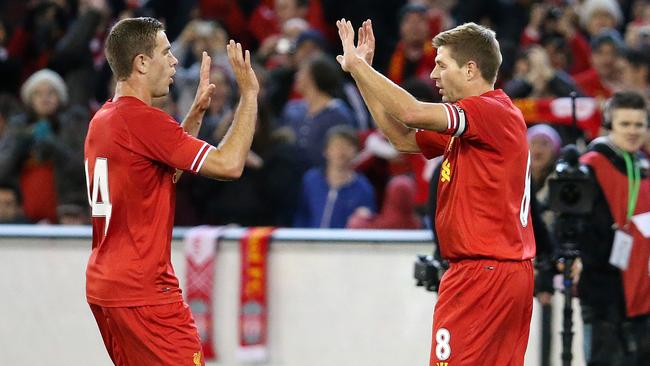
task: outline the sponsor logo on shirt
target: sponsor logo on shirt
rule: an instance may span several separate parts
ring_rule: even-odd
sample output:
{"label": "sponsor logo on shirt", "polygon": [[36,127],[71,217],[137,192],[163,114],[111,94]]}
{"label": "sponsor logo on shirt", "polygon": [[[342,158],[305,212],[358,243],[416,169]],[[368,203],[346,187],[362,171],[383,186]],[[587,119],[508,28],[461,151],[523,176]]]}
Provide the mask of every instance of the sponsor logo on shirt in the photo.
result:
{"label": "sponsor logo on shirt", "polygon": [[201,366],[201,352],[195,352],[193,356],[193,362],[195,366]]}
{"label": "sponsor logo on shirt", "polygon": [[436,366],[448,366],[448,362],[436,362]]}
{"label": "sponsor logo on shirt", "polygon": [[451,169],[449,160],[448,158],[443,161],[440,177],[441,175],[441,182],[446,183],[444,182],[449,182],[451,178]]}

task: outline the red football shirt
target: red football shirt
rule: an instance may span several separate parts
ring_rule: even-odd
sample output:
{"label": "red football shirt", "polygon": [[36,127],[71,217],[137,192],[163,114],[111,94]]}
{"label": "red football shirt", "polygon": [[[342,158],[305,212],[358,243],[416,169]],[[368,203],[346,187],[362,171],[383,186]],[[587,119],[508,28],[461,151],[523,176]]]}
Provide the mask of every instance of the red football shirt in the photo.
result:
{"label": "red football shirt", "polygon": [[417,132],[416,139],[422,153],[429,159],[444,154],[437,194],[436,228],[442,257],[453,260],[472,258],[489,258],[501,260],[522,260],[534,258],[535,246],[529,210],[530,190],[530,161],[526,133],[526,127],[521,111],[514,106],[508,96],[500,89],[477,96],[465,98],[454,104],[445,103],[449,121],[447,130],[442,133],[421,130]]}
{"label": "red football shirt", "polygon": [[91,121],[85,143],[85,161],[89,200],[92,210],[93,239],[92,250],[86,273],[87,302],[105,307],[154,305],[182,301],[181,291],[171,263],[171,241],[175,204],[174,168],[198,172],[212,146],[189,135],[165,112],[147,105],[139,99],[132,97],[121,97],[115,102],[109,101],[97,112]]}

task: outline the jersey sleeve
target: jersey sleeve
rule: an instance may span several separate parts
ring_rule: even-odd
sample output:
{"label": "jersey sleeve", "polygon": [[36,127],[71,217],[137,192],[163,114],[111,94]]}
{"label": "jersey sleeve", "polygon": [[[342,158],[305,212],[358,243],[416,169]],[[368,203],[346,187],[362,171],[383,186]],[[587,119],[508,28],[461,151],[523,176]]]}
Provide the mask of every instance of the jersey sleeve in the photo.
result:
{"label": "jersey sleeve", "polygon": [[192,172],[197,174],[205,161],[210,150],[215,147],[188,134],[173,118],[161,111],[155,110],[149,116],[149,121],[138,121],[129,125],[131,133],[132,148],[138,153],[151,159],[165,164],[171,167]]}
{"label": "jersey sleeve", "polygon": [[422,153],[427,159],[431,159],[444,154],[444,152],[448,144],[450,139],[450,135],[445,135],[434,131],[424,130],[418,130],[415,135],[417,144],[420,149]]}

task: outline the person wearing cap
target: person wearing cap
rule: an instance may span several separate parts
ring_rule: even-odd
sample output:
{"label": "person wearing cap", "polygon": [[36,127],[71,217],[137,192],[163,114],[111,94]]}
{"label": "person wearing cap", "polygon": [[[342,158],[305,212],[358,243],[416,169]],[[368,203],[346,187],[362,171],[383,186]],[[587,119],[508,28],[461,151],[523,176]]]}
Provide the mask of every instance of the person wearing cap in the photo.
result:
{"label": "person wearing cap", "polygon": [[616,30],[608,29],[597,34],[592,38],[591,43],[592,52],[591,59],[592,67],[574,76],[576,83],[580,89],[585,95],[598,98],[606,98],[610,97],[620,84],[620,74],[617,68],[617,60],[624,45],[620,35]]}
{"label": "person wearing cap", "polygon": [[27,111],[10,119],[7,132],[11,146],[7,148],[8,153],[0,156],[0,180],[10,181],[19,186],[23,200],[25,215],[32,222],[45,221],[53,223],[57,222],[57,204],[84,204],[86,200],[84,192],[85,186],[83,179],[83,141],[87,128],[88,114],[83,108],[74,106],[67,109],[69,94],[65,83],[60,75],[50,69],[43,69],[30,76],[21,87],[20,94]]}
{"label": "person wearing cap", "polygon": [[592,37],[607,29],[615,29],[619,27],[623,21],[623,14],[620,3],[615,0],[585,0],[580,6],[578,10],[579,19],[582,27],[586,30],[589,36]]}

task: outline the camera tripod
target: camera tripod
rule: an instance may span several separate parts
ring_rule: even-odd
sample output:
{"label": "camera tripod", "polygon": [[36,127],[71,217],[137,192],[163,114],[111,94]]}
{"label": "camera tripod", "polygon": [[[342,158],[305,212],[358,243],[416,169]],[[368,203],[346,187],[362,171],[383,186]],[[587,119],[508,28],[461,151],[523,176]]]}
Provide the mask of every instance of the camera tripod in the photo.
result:
{"label": "camera tripod", "polygon": [[[571,366],[573,355],[572,356],[573,326],[573,310],[572,305],[573,293],[573,280],[571,274],[572,268],[579,253],[577,250],[566,250],[562,252],[561,260],[564,264],[563,276],[564,292],[563,320],[562,341],[562,350],[561,357],[563,366]],[[565,247],[569,247],[572,245],[565,245]]]}

